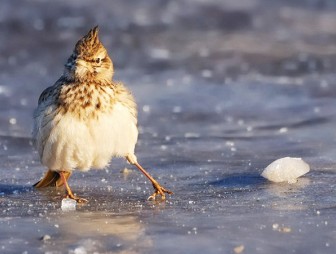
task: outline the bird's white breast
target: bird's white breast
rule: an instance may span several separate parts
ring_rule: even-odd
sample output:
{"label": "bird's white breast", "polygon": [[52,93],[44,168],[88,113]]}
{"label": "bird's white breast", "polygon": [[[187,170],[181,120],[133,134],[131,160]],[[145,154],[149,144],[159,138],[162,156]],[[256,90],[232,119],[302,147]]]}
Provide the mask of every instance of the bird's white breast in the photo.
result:
{"label": "bird's white breast", "polygon": [[[126,106],[118,102],[113,107],[112,111],[108,113],[98,113],[97,118],[84,120],[77,118],[69,112],[63,115],[56,115],[48,116],[47,109],[35,118],[35,126],[34,135],[41,158],[42,163],[50,169],[55,170],[70,170],[74,169],[87,170],[91,168],[101,168],[106,167],[113,156],[126,156],[130,154],[134,154],[134,150],[138,134],[135,117]],[[47,118],[53,117],[51,120]]]}

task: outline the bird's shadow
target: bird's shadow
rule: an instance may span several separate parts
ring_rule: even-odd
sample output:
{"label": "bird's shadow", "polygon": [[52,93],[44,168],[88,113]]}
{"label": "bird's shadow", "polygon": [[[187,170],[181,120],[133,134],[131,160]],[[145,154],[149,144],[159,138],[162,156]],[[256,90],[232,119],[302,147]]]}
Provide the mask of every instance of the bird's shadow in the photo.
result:
{"label": "bird's shadow", "polygon": [[15,185],[4,184],[0,184],[0,194],[4,196],[7,196],[21,194],[32,192],[34,188],[33,187],[33,186]]}
{"label": "bird's shadow", "polygon": [[16,185],[4,184],[0,184],[0,198],[2,201],[7,200],[16,200],[21,199],[23,203],[24,202],[28,200],[32,201],[33,200],[41,200],[39,199],[46,201],[58,201],[60,195],[58,194],[61,190],[54,188],[44,188],[43,190],[37,189],[32,186],[28,185]]}
{"label": "bird's shadow", "polygon": [[267,182],[264,178],[259,175],[255,174],[248,174],[242,173],[240,174],[236,174],[225,176],[223,178],[213,181],[209,182],[210,185],[214,187],[229,188],[227,189],[236,188],[260,188],[264,187],[267,183]]}

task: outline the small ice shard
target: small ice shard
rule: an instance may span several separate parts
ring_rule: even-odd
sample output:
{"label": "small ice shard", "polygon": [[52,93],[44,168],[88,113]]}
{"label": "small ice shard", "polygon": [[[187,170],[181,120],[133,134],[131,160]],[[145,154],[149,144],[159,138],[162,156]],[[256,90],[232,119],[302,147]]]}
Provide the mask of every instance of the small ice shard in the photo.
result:
{"label": "small ice shard", "polygon": [[63,199],[62,200],[61,209],[64,211],[71,211],[76,210],[76,204],[77,204],[76,200],[74,200],[69,198],[65,198]]}
{"label": "small ice shard", "polygon": [[277,230],[279,228],[279,224],[275,223],[272,225],[273,230]]}
{"label": "small ice shard", "polygon": [[296,158],[287,157],[276,160],[266,167],[266,169],[262,172],[261,176],[273,182],[281,182],[296,183],[298,178],[303,175],[310,171],[310,169],[309,165],[300,158]]}
{"label": "small ice shard", "polygon": [[40,238],[40,240],[45,242],[51,240],[51,236],[47,234],[43,236]]}
{"label": "small ice shard", "polygon": [[272,229],[276,231],[285,233],[289,233],[291,232],[291,228],[290,227],[282,226],[278,226],[280,225],[276,223],[272,225]]}

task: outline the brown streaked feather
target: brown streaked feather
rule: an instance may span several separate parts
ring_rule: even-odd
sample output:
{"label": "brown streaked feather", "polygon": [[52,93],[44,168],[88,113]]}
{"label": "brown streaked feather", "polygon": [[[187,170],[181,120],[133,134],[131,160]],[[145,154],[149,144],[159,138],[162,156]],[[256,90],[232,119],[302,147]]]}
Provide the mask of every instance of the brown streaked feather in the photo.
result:
{"label": "brown streaked feather", "polygon": [[[48,170],[44,177],[38,182],[33,185],[33,187],[37,188],[52,187],[60,187],[64,184],[61,178],[59,173],[55,171],[49,170]],[[64,172],[66,179],[67,180],[70,178],[71,174],[71,172]]]}

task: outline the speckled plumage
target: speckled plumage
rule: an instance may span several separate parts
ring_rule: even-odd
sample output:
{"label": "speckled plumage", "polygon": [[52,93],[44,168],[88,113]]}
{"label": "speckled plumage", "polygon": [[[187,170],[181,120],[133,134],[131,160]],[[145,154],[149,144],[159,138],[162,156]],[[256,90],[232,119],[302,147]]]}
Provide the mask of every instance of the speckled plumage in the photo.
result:
{"label": "speckled plumage", "polygon": [[[138,136],[136,103],[129,90],[120,82],[113,81],[113,64],[105,48],[99,40],[98,35],[98,27],[90,30],[88,34],[78,41],[72,54],[65,65],[64,73],[54,85],[45,89],[40,96],[34,115],[34,121],[33,138],[42,162],[50,171],[35,187],[44,187],[52,185],[60,186],[64,183],[68,187],[61,173],[67,172],[67,179],[74,169],[85,170],[92,168],[103,168],[107,166],[113,156],[126,157],[129,162],[137,166],[152,182],[156,191],[152,197],[160,193],[164,199],[164,193],[172,193],[163,188],[153,179],[144,170],[138,163],[134,151]],[[57,173],[61,174],[61,178],[57,177]],[[68,191],[69,196],[75,197]]]}
{"label": "speckled plumage", "polygon": [[[113,70],[112,63],[104,47],[98,40],[97,34],[92,29],[88,34],[76,44],[74,52],[67,62],[64,74],[55,84],[42,92],[34,117],[35,121],[33,136],[43,164],[52,170],[62,170],[70,171],[74,169],[87,170],[91,168],[104,168],[113,156],[127,156],[133,154],[138,134],[136,126],[137,122],[136,104],[130,92],[119,82],[112,81]],[[99,64],[94,60],[100,56]],[[79,61],[79,65],[76,66],[75,60]],[[67,136],[71,133],[71,137]]]}

